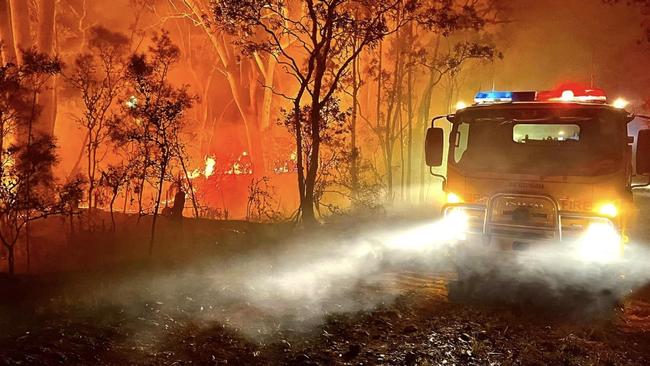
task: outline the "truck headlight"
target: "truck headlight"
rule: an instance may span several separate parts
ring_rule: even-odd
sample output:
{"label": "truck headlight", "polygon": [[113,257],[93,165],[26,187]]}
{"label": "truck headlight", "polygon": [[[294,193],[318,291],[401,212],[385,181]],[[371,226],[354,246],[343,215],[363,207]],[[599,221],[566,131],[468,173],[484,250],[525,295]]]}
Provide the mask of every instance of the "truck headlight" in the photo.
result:
{"label": "truck headlight", "polygon": [[448,192],[446,196],[446,202],[449,204],[456,204],[463,203],[463,199],[458,195],[452,192]]}
{"label": "truck headlight", "polygon": [[604,203],[597,207],[597,212],[602,215],[605,216],[612,218],[616,217],[618,214],[618,210],[617,206],[613,203],[607,202],[609,203]]}
{"label": "truck headlight", "polygon": [[621,254],[621,238],[614,226],[604,223],[592,223],[578,242],[578,256],[583,260],[591,262],[609,262],[618,259]]}
{"label": "truck headlight", "polygon": [[442,222],[444,226],[444,235],[447,240],[466,240],[466,234],[469,228],[469,217],[463,209],[459,208],[454,208],[446,214]]}

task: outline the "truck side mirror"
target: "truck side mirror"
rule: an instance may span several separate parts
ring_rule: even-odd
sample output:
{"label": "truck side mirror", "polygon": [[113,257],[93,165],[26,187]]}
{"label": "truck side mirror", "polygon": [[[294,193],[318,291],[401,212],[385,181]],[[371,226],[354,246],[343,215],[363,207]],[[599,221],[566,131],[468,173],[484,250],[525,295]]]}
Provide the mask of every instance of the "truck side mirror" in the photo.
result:
{"label": "truck side mirror", "polygon": [[650,129],[639,130],[637,139],[636,160],[636,173],[639,175],[650,174]]}
{"label": "truck side mirror", "polygon": [[[436,127],[432,127],[427,129],[425,144],[425,150],[426,164],[431,167],[436,167],[442,165],[443,158],[444,136],[444,132],[442,128]],[[649,141],[649,149],[650,147],[650,140]],[[650,139],[650,134],[648,137]]]}

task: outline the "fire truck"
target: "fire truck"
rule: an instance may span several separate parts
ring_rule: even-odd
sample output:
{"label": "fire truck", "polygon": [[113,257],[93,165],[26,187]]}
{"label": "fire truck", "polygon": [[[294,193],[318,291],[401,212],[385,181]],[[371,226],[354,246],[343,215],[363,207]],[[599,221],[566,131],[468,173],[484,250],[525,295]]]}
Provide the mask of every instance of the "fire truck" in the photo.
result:
{"label": "fire truck", "polygon": [[[529,91],[519,92],[500,91],[478,92],[472,106],[460,108],[452,114],[434,118],[426,134],[425,149],[426,161],[433,175],[442,178],[446,201],[442,209],[445,220],[458,231],[458,241],[465,244],[510,251],[530,251],[545,245],[554,245],[560,250],[567,250],[586,260],[609,261],[620,257],[628,237],[628,225],[635,211],[632,200],[633,179],[645,181],[650,170],[650,130],[642,130],[635,136],[628,136],[627,124],[635,118],[620,102],[608,104],[606,94],[600,89],[562,89],[540,92]],[[632,162],[635,137],[636,141],[636,162]],[[435,125],[445,120],[449,122],[444,128]]]}

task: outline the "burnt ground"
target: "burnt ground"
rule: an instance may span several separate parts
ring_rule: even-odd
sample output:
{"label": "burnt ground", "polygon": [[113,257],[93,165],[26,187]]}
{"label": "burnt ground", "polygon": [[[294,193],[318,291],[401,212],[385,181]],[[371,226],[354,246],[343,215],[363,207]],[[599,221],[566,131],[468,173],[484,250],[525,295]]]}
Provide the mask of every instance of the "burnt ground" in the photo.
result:
{"label": "burnt ground", "polygon": [[[312,283],[289,283],[301,297],[292,298],[283,293],[281,302],[264,302],[274,297],[275,288],[266,293],[268,283],[262,282],[229,285],[239,256],[259,256],[260,248],[254,253],[239,252],[227,261],[178,263],[162,261],[137,262],[104,270],[0,279],[0,365],[29,364],[158,365],[248,365],[286,364],[291,365],[409,365],[650,365],[650,287],[640,287],[617,303],[594,312],[580,311],[592,307],[602,294],[562,293],[537,285],[518,296],[499,297],[501,293],[449,299],[449,286],[455,274],[422,268],[386,266],[372,273],[372,279],[325,282],[318,278]],[[327,287],[326,297],[304,289],[312,285],[319,291]],[[250,294],[267,293],[261,299]],[[247,276],[244,269],[236,277]],[[281,257],[282,250],[274,250]]]}
{"label": "burnt ground", "polygon": [[[650,363],[650,305],[642,300],[650,298],[650,290],[628,300],[624,306],[602,317],[575,317],[570,310],[549,312],[535,305],[507,304],[452,303],[447,301],[444,282],[438,277],[428,277],[420,273],[402,273],[395,284],[396,297],[369,310],[325,313],[321,322],[301,327],[300,320],[287,322],[247,303],[224,303],[210,300],[209,292],[202,299],[187,296],[197,290],[188,288],[171,307],[166,304],[170,299],[153,291],[139,294],[126,304],[78,303],[61,295],[47,298],[33,297],[7,319],[0,342],[0,364],[114,364],[289,364],[293,365],[376,364],[539,365],[646,365]],[[369,286],[357,290],[358,301],[388,289]],[[248,318],[258,329],[259,334],[240,328],[241,322],[229,318]]]}

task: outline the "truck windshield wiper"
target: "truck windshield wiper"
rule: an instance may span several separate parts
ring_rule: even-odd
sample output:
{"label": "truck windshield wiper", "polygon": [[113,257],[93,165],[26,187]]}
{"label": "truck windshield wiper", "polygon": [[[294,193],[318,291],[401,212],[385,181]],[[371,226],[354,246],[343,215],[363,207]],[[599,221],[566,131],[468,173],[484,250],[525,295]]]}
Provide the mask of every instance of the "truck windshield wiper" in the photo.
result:
{"label": "truck windshield wiper", "polygon": [[528,119],[510,119],[502,121],[499,125],[503,125],[519,123],[525,123],[540,122],[544,122],[549,121],[552,119],[550,118],[532,118]]}

